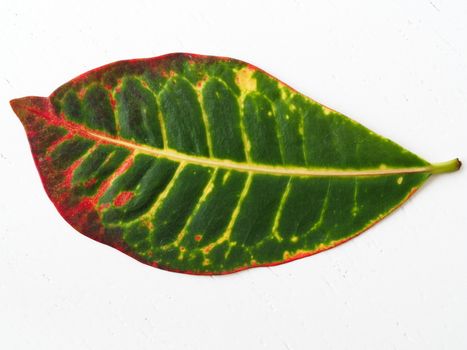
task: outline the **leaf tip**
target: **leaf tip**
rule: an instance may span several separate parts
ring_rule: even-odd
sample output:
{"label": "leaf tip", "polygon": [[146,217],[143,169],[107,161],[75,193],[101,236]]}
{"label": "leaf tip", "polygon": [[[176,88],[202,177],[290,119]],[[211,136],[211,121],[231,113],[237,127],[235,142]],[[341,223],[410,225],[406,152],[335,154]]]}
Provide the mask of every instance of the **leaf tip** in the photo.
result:
{"label": "leaf tip", "polygon": [[40,110],[44,110],[48,108],[49,101],[48,98],[44,97],[30,96],[19,98],[10,100],[10,105],[13,110],[20,120],[23,120],[28,112],[29,112],[33,109]]}

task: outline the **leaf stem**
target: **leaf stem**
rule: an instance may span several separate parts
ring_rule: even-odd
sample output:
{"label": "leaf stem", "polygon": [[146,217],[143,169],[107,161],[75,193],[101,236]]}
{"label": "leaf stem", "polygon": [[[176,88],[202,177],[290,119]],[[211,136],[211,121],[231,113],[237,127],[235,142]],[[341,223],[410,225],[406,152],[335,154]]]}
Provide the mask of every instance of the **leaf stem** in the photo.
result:
{"label": "leaf stem", "polygon": [[459,170],[462,164],[458,158],[451,160],[445,162],[435,163],[431,165],[431,173],[435,174],[442,173],[453,172]]}

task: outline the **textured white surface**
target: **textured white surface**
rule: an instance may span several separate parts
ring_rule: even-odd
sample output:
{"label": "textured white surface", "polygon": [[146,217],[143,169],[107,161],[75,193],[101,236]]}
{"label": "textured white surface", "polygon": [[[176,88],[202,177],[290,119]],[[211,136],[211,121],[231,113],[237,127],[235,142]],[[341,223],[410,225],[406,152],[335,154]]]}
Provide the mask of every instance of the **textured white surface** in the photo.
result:
{"label": "textured white surface", "polygon": [[7,104],[10,99],[27,95],[48,96],[56,87],[87,70],[120,59],[151,56],[180,51],[236,57],[258,65],[304,93],[353,118],[433,162],[459,157],[467,162],[467,2],[461,0],[403,1],[308,1],[130,1],[0,1],[0,209],[0,349],[269,349],[467,349],[467,188],[465,171],[434,178],[401,209],[355,240],[327,252],[281,266],[255,269],[223,277],[198,277],[166,272],[145,266],[112,249],[80,235],[64,222],[47,198],[36,171],[21,124]]}

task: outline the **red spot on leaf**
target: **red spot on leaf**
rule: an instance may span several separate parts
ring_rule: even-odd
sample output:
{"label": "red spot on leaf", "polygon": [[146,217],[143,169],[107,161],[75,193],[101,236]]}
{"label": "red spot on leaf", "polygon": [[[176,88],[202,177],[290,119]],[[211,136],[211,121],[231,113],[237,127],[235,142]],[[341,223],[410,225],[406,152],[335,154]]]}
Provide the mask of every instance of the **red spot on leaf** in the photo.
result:
{"label": "red spot on leaf", "polygon": [[114,205],[118,207],[122,206],[129,202],[134,196],[134,192],[129,191],[126,191],[122,192],[118,195],[117,196],[114,201]]}
{"label": "red spot on leaf", "polygon": [[196,235],[195,235],[194,239],[198,242],[202,239],[202,235],[198,234]]}

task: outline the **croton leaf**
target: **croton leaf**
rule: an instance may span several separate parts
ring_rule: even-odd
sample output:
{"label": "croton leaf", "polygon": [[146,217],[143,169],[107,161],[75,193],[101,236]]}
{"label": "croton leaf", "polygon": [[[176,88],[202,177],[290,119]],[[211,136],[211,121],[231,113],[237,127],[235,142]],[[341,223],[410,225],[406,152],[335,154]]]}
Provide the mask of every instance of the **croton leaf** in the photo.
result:
{"label": "croton leaf", "polygon": [[11,101],[11,105],[25,127],[34,159],[47,193],[63,217],[78,231],[95,240],[113,247],[147,264],[164,269],[192,274],[224,274],[256,266],[280,264],[334,247],[356,236],[389,214],[417,190],[432,173],[454,171],[460,167],[459,160],[431,164],[393,142],[376,134],[349,118],[314,101],[258,68],[236,59],[188,54],[170,54],[156,58],[121,61],[88,72],[61,86],[49,97],[27,97]]}

